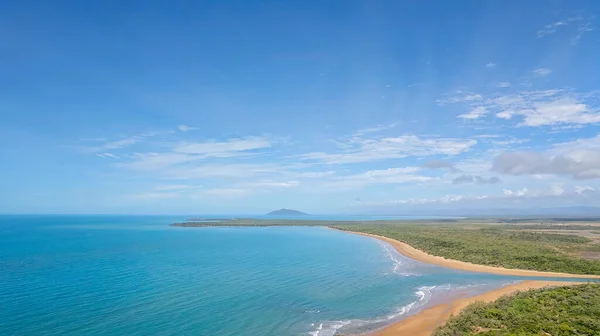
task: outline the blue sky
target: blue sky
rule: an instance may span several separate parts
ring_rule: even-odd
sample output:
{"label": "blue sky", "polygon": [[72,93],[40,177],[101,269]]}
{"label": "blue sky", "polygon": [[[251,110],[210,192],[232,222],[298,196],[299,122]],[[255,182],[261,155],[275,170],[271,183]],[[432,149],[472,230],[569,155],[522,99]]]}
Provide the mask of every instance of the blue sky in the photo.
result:
{"label": "blue sky", "polygon": [[521,3],[501,1],[245,1],[102,1],[29,1],[0,3],[0,213],[260,213],[284,207],[316,213],[401,213],[410,209],[536,208],[579,205],[600,206],[600,66],[599,1],[529,1]]}

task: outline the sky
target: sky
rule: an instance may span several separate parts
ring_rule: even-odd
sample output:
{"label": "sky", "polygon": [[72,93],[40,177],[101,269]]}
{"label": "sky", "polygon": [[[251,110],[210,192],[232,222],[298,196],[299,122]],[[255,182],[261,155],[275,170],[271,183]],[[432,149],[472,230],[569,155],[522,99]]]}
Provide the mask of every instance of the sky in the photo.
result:
{"label": "sky", "polygon": [[0,1],[0,213],[254,214],[286,207],[319,214],[399,214],[436,209],[539,209],[578,206],[600,206],[600,1],[352,1],[58,1]]}

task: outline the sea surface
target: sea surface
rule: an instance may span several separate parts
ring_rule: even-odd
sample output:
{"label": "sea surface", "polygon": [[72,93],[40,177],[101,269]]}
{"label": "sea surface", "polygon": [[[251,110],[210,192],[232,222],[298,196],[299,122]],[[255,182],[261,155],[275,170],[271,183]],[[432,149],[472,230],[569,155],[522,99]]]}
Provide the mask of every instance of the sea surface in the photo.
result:
{"label": "sea surface", "polygon": [[185,220],[185,216],[7,216],[0,216],[0,335],[185,335],[258,336],[355,334],[375,329],[415,313],[427,306],[464,294],[473,295],[514,282],[521,278],[462,272],[416,262],[400,255],[390,246],[375,239],[318,227],[266,227],[180,228],[167,225]]}

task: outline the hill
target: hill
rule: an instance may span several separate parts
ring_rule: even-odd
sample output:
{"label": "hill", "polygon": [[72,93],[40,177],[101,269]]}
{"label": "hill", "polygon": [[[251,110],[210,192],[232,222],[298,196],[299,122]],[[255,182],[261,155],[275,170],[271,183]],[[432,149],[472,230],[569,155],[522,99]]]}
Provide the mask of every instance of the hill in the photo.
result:
{"label": "hill", "polygon": [[279,209],[281,210],[277,210],[267,213],[266,216],[307,216],[308,214],[295,210],[287,209]]}

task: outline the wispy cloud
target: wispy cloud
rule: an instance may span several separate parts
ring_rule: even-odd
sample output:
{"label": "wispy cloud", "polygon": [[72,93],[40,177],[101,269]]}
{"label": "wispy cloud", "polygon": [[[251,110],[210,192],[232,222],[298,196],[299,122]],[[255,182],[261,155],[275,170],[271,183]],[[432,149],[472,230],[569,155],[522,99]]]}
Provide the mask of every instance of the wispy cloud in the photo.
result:
{"label": "wispy cloud", "polygon": [[544,126],[551,126],[565,124],[591,124],[600,123],[600,112],[597,103],[598,92],[578,93],[572,90],[555,90],[520,91],[510,94],[503,93],[491,94],[487,96],[470,93],[462,93],[437,102],[441,104],[452,103],[461,103],[467,105],[471,109],[469,113],[458,115],[458,118],[467,119],[479,119],[491,114],[500,119],[509,120],[515,117],[523,118],[517,126],[527,126],[531,127]]}
{"label": "wispy cloud", "polygon": [[401,168],[391,168],[379,170],[372,170],[357,174],[344,176],[339,176],[332,179],[326,183],[327,188],[340,189],[355,189],[362,188],[369,185],[382,184],[399,184],[415,182],[425,182],[437,179],[436,178],[417,174],[422,169],[418,167],[403,167]]}
{"label": "wispy cloud", "polygon": [[362,136],[366,134],[372,133],[376,133],[381,131],[393,128],[397,126],[399,124],[395,123],[389,123],[391,124],[378,125],[374,127],[365,128],[357,131],[353,134],[356,136]]}
{"label": "wispy cloud", "polygon": [[535,75],[539,76],[544,77],[552,73],[553,72],[551,69],[545,68],[538,68],[532,71]]}
{"label": "wispy cloud", "polygon": [[122,137],[120,139],[107,141],[105,138],[87,139],[80,139],[81,141],[101,143],[92,145],[86,145],[82,148],[88,152],[102,152],[110,150],[114,150],[132,146],[139,143],[148,138],[154,137],[158,135],[163,135],[171,133],[169,132],[148,132],[132,136]]}
{"label": "wispy cloud", "polygon": [[452,180],[452,184],[477,184],[481,185],[490,184],[495,184],[501,182],[501,180],[497,177],[491,177],[487,178],[475,175],[462,175]]}
{"label": "wispy cloud", "polygon": [[111,158],[115,159],[119,158],[119,157],[111,153],[105,152],[107,153],[101,153],[95,154],[98,156],[104,158]]}
{"label": "wispy cloud", "polygon": [[240,152],[271,147],[271,143],[266,139],[261,137],[248,137],[244,138],[238,138],[220,142],[214,141],[191,143],[181,143],[174,148],[174,152],[189,154],[202,154],[212,156],[222,157],[224,155],[228,157],[227,153]]}
{"label": "wispy cloud", "polygon": [[478,119],[485,116],[487,112],[486,108],[482,106],[477,106],[467,113],[459,115],[458,118],[471,120]]}
{"label": "wispy cloud", "polygon": [[574,45],[578,44],[584,34],[594,30],[595,28],[592,23],[592,18],[585,18],[581,16],[574,16],[576,17],[571,17],[551,23],[546,25],[541,29],[537,31],[537,37],[539,38],[556,33],[559,28],[575,25],[576,27],[575,34],[570,43]]}
{"label": "wispy cloud", "polygon": [[496,193],[484,195],[446,195],[435,198],[411,198],[396,200],[377,202],[365,202],[355,203],[355,206],[363,208],[374,208],[380,210],[385,209],[389,210],[396,209],[430,209],[432,205],[437,209],[460,209],[464,210],[473,209],[500,209],[508,207],[532,209],[536,207],[549,206],[559,204],[563,205],[574,204],[593,204],[598,205],[600,200],[598,191],[593,188],[572,188],[566,189],[560,186],[554,185],[547,189],[535,190],[525,187],[518,189],[503,189],[500,193]]}
{"label": "wispy cloud", "polygon": [[468,151],[471,147],[477,144],[477,140],[471,139],[447,138],[437,138],[435,137],[423,138],[413,135],[403,135],[405,136],[368,139],[360,138],[354,138],[349,141],[343,151],[339,153],[314,152],[301,155],[299,157],[304,160],[319,161],[329,164],[341,164],[365,162],[408,157],[410,156],[455,155]]}
{"label": "wispy cloud", "polygon": [[537,31],[537,36],[538,38],[546,36],[555,33],[560,27],[564,27],[569,25],[575,22],[579,22],[583,20],[583,18],[579,16],[575,17],[571,17],[551,23],[546,25],[541,29]]}
{"label": "wispy cloud", "polygon": [[485,67],[489,68],[493,68],[497,66],[497,64],[492,62],[490,62],[486,64]]}
{"label": "wispy cloud", "polygon": [[592,24],[591,22],[585,22],[578,27],[576,36],[571,39],[571,44],[573,45],[577,45],[583,36],[585,34],[594,30],[595,28]]}
{"label": "wispy cloud", "polygon": [[195,127],[193,127],[185,125],[179,125],[178,128],[180,131],[184,132],[196,130],[200,129],[201,128]]}

